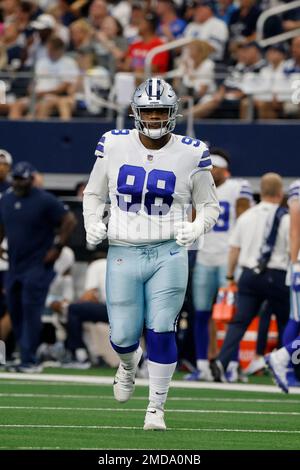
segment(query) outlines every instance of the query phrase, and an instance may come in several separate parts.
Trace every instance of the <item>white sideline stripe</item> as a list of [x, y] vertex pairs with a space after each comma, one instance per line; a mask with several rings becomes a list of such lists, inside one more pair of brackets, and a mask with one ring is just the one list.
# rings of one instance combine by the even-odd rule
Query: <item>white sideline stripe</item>
[[[234, 391], [259, 392], [276, 393], [280, 392], [279, 388], [275, 386], [247, 384], [233, 384], [201, 382], [188, 382], [179, 380], [177, 381], [171, 381], [171, 388], [196, 389], [207, 389], [211, 390]], [[72, 382], [75, 383], [101, 385], [112, 385], [113, 377], [82, 376], [50, 374], [26, 374], [26, 381], [32, 381], [50, 382], [52, 381], [68, 383]], [[0, 373], [0, 379], [11, 379], [24, 380], [24, 374], [12, 373]], [[136, 386], [148, 386], [148, 380], [144, 379], [136, 379]], [[290, 394], [300, 394], [300, 387], [296, 387], [289, 390]]]
[[[99, 430], [97, 429], [108, 430], [142, 430], [142, 428], [137, 426], [122, 426], [80, 425], [58, 425], [36, 424], [0, 424], [0, 428], [23, 428], [56, 429], [92, 429]], [[230, 432], [259, 433], [300, 434], [300, 430], [284, 430], [272, 429], [268, 430], [260, 429], [241, 429], [219, 428], [169, 428], [169, 431], [180, 431], [178, 432], [187, 431], [212, 432]]]
[[[212, 398], [198, 397], [200, 398], [192, 397], [168, 397], [168, 402], [172, 401], [203, 402], [219, 402], [252, 403], [289, 404], [300, 404], [300, 400], [294, 399], [283, 399], [279, 400], [275, 399], [257, 399], [251, 398], [247, 399], [237, 398]], [[31, 393], [0, 393], [0, 398], [44, 398], [67, 399], [88, 399], [111, 400], [115, 401], [114, 397], [109, 395], [73, 395], [53, 394]], [[131, 397], [130, 401], [148, 401], [148, 395], [143, 397]], [[18, 382], [13, 382], [14, 384], [18, 384]]]
[[[145, 413], [145, 408], [132, 408], [128, 409], [120, 408], [111, 408], [99, 407], [95, 408], [81, 407], [68, 407], [26, 406], [0, 406], [0, 409], [19, 410], [32, 410], [55, 411], [79, 411], [118, 412], [123, 412], [127, 413], [136, 412], [141, 412]], [[288, 412], [266, 411], [247, 411], [225, 410], [210, 410], [188, 409], [167, 409], [166, 411], [170, 413], [185, 413], [216, 414], [240, 414], [253, 415], [251, 414], [260, 415], [270, 415], [299, 416], [300, 412]]]

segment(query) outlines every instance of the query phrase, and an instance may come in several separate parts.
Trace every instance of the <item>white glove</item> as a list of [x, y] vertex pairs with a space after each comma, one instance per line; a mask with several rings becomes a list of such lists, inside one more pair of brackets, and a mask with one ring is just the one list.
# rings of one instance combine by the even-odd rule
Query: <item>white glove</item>
[[203, 233], [199, 224], [192, 222], [194, 223], [188, 222], [178, 222], [174, 224], [174, 226], [176, 237], [176, 242], [178, 245], [187, 247], [192, 245], [200, 236]]
[[95, 222], [97, 223], [92, 223], [88, 228], [86, 232], [86, 242], [92, 245], [97, 245], [103, 241], [107, 236], [107, 229], [104, 223], [100, 222]]

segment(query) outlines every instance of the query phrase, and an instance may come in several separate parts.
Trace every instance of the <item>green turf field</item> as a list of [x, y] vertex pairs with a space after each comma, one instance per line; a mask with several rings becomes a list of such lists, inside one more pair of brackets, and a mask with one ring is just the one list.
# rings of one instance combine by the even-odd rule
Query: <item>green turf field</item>
[[124, 405], [119, 404], [113, 399], [111, 386], [101, 385], [55, 382], [44, 383], [39, 381], [31, 382], [25, 378], [21, 380], [9, 379], [0, 379], [0, 449], [7, 449], [57, 449], [198, 449], [300, 449], [300, 394], [287, 396], [280, 393], [263, 393], [244, 391], [233, 391], [179, 388], [171, 388], [166, 412], [167, 432], [142, 431], [142, 427], [147, 400], [147, 387], [137, 386], [133, 400]]

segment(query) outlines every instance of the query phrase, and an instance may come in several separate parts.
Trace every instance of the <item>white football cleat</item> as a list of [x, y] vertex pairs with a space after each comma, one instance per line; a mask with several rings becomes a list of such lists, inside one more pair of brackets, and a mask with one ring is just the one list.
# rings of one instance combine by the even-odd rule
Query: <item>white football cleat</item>
[[146, 430], [151, 430], [166, 431], [166, 425], [164, 419], [164, 411], [161, 411], [163, 410], [152, 407], [148, 407], [145, 417], [144, 425], [143, 429]]
[[264, 357], [267, 365], [271, 371], [276, 382], [279, 387], [286, 393], [290, 392], [289, 391], [288, 383], [287, 378], [287, 367], [279, 360], [281, 359], [277, 357], [278, 352], [274, 352]]
[[142, 348], [140, 346], [135, 352], [133, 358], [133, 362], [132, 366], [125, 365], [121, 362], [118, 369], [114, 379], [113, 385], [114, 395], [115, 399], [119, 402], [125, 403], [130, 399], [134, 391], [135, 385], [135, 377], [138, 365], [142, 356], [143, 352]]

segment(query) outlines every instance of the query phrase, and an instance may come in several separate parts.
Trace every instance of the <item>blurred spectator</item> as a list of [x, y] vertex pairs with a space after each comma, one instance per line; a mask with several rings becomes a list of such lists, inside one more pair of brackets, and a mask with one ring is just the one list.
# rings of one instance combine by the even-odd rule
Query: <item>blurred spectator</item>
[[95, 50], [99, 64], [109, 70], [113, 74], [114, 74], [118, 65], [119, 61], [123, 60], [128, 46], [127, 40], [123, 36], [123, 29], [121, 23], [115, 18], [111, 16], [108, 16], [103, 19], [100, 30], [95, 33]]
[[58, 0], [57, 4], [60, 12], [60, 18], [61, 22], [63, 25], [68, 27], [71, 23], [77, 19], [77, 17], [74, 13], [72, 9], [72, 6], [73, 0]]
[[92, 38], [93, 30], [89, 23], [84, 19], [82, 18], [75, 21], [70, 25], [71, 47], [71, 51], [78, 52], [89, 50], [92, 48]]
[[[300, 36], [293, 39], [291, 49], [292, 57], [284, 62], [284, 52], [280, 50], [283, 46], [273, 46], [273, 51], [271, 55], [273, 63], [273, 72], [269, 71], [269, 93], [271, 90], [271, 95], [267, 93], [265, 102], [256, 102], [257, 109], [260, 117], [266, 119], [274, 119], [285, 116], [294, 117], [300, 117], [300, 104], [292, 100], [293, 93], [298, 94], [300, 79]], [[266, 90], [267, 82], [268, 70], [262, 71], [262, 80], [265, 80], [262, 85]], [[276, 74], [274, 69], [277, 63]], [[270, 57], [270, 53], [267, 53], [267, 57]]]
[[167, 41], [171, 41], [178, 38], [182, 36], [186, 26], [186, 21], [181, 18], [179, 18], [176, 12], [175, 5], [172, 0], [157, 0], [155, 12], [158, 16], [159, 20], [157, 31], [158, 36], [164, 37]]
[[217, 16], [218, 18], [223, 20], [228, 26], [230, 22], [232, 15], [238, 8], [234, 2], [233, 0], [219, 0], [216, 7], [217, 9]]
[[[164, 44], [164, 41], [155, 34], [157, 19], [155, 15], [151, 13], [147, 13], [139, 24], [139, 35], [141, 39], [129, 46], [129, 48], [124, 63], [120, 68], [124, 71], [130, 71], [135, 72], [136, 75], [142, 77], [144, 74], [144, 65], [146, 56], [149, 51], [157, 46]], [[152, 62], [152, 73], [159, 73], [159, 74], [167, 72], [169, 61], [169, 52], [162, 52], [155, 56]]]
[[[35, 170], [29, 162], [20, 162], [13, 167], [12, 180], [13, 191], [5, 193], [0, 202], [1, 242], [6, 234], [8, 242], [9, 268], [7, 278], [6, 287], [8, 308], [12, 322], [15, 336], [20, 347], [21, 357], [21, 365], [16, 369], [22, 372], [36, 372], [36, 350], [39, 344], [41, 327], [41, 315], [49, 285], [54, 277], [53, 265], [74, 228], [76, 224], [74, 216], [55, 197], [40, 189], [33, 187], [33, 175]], [[57, 230], [58, 235], [54, 237]]]
[[132, 9], [131, 2], [130, 2], [126, 0], [110, 0], [110, 12], [112, 16], [118, 20], [121, 24], [123, 28], [126, 27], [129, 23]]
[[196, 117], [205, 117], [209, 116], [215, 111], [221, 107], [234, 112], [240, 110], [241, 117], [244, 117], [244, 113], [246, 112], [246, 108], [243, 104], [243, 99], [248, 88], [251, 86], [253, 90], [257, 75], [265, 65], [265, 61], [262, 58], [261, 51], [257, 43], [252, 42], [241, 45], [238, 49], [238, 62], [218, 90], [209, 101], [195, 105], [192, 111]]
[[[211, 50], [210, 48], [207, 52], [204, 44], [204, 48], [202, 41], [196, 40], [185, 47], [185, 52], [179, 65], [178, 74], [180, 78], [180, 81], [185, 88], [183, 92], [193, 96], [196, 101], [200, 102], [204, 96], [206, 101], [216, 90], [214, 75], [215, 64], [208, 56]], [[177, 87], [180, 85], [177, 82]]]
[[31, 21], [33, 18], [34, 6], [32, 2], [25, 0], [19, 2], [19, 4], [16, 11], [16, 19], [15, 24], [17, 25], [19, 32], [27, 32]]
[[44, 14], [39, 16], [36, 20], [31, 23], [31, 27], [33, 30], [34, 34], [28, 36], [27, 47], [27, 56], [25, 64], [26, 66], [31, 68], [35, 66], [37, 61], [47, 56], [47, 43], [51, 36], [53, 36], [56, 28], [56, 22], [53, 16], [46, 14]]
[[[290, 31], [297, 28], [300, 28], [300, 8], [298, 7], [284, 13], [283, 13], [282, 17], [283, 21], [282, 25], [284, 31]], [[292, 1], [293, 0], [284, 0], [284, 3], [288, 3]]]
[[196, 6], [193, 21], [187, 27], [185, 31], [185, 36], [188, 37], [200, 39], [209, 43], [213, 47], [214, 51], [210, 58], [220, 61], [223, 61], [225, 47], [228, 39], [228, 28], [224, 22], [216, 17], [214, 13], [214, 4], [209, 0], [198, 0]]
[[88, 112], [91, 114], [98, 114], [103, 110], [98, 100], [99, 96], [106, 99], [111, 82], [109, 72], [103, 66], [96, 66], [95, 55], [93, 51], [86, 50], [78, 53], [77, 62], [79, 67], [80, 73], [74, 85], [70, 90], [67, 96], [62, 96], [57, 98], [57, 108], [59, 116], [64, 120], [70, 120], [73, 114], [84, 114], [84, 112]]
[[141, 3], [139, 2], [134, 2], [132, 5], [131, 15], [129, 23], [124, 27], [124, 36], [129, 44], [133, 42], [138, 39], [138, 26], [140, 22], [143, 18], [145, 14], [145, 12]]
[[256, 4], [256, 0], [240, 0], [238, 9], [234, 11], [229, 22], [230, 40], [236, 41], [240, 41], [246, 38], [248, 41], [255, 40], [256, 34], [256, 24], [261, 11]]
[[108, 15], [108, 10], [106, 2], [103, 0], [93, 0], [93, 1], [90, 6], [89, 11], [89, 17], [88, 17], [90, 24], [91, 22], [92, 27], [98, 30], [101, 28], [103, 19]]
[[282, 44], [268, 46], [265, 57], [267, 62], [266, 66], [262, 68], [259, 74], [260, 85], [257, 90], [260, 93], [254, 94], [254, 102], [256, 110], [257, 110], [258, 118], [263, 119], [272, 119], [277, 117], [278, 106], [276, 102], [277, 100], [276, 96], [285, 81], [284, 71], [286, 54], [286, 50]]
[[[43, 119], [49, 117], [57, 107], [58, 96], [67, 95], [73, 91], [74, 84], [79, 74], [78, 66], [74, 60], [65, 54], [65, 47], [63, 42], [60, 38], [52, 37], [47, 44], [48, 56], [37, 61], [35, 70], [36, 78], [35, 90], [37, 103], [35, 109], [37, 118]], [[26, 97], [18, 100], [12, 105], [9, 117], [12, 119], [20, 119], [30, 106], [30, 97]]]
[[18, 39], [19, 35], [18, 24], [13, 22], [14, 23], [8, 23], [4, 25], [4, 31], [2, 37], [0, 37], [0, 43], [4, 46], [6, 54], [6, 65], [2, 67], [2, 70], [6, 69], [7, 70], [17, 70], [21, 68], [23, 57], [23, 47]]
[[16, 19], [17, 10], [19, 5], [19, 0], [2, 0], [1, 3], [1, 10], [4, 24], [14, 22]]

